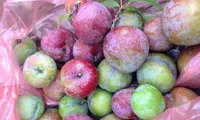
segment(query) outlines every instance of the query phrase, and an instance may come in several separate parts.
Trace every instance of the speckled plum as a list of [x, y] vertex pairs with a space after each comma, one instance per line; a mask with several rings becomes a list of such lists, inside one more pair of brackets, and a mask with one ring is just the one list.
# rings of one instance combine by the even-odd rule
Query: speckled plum
[[125, 119], [136, 119], [137, 117], [134, 113], [131, 107], [130, 102], [131, 97], [135, 89], [133, 88], [125, 88], [127, 89], [123, 89], [115, 93], [112, 97], [112, 109], [115, 114], [116, 115], [120, 118]]
[[106, 7], [102, 4], [98, 2], [94, 1], [90, 1], [82, 5], [79, 9], [78, 13], [73, 17], [72, 22], [73, 28], [74, 26], [75, 33], [79, 39], [80, 40], [86, 43], [91, 44], [95, 44], [101, 42], [106, 33], [108, 32], [111, 26], [112, 22], [112, 18], [111, 14]]
[[103, 58], [104, 57], [103, 52], [103, 47], [102, 43], [96, 44], [87, 44], [79, 40], [74, 44], [73, 50], [73, 54], [74, 58], [81, 58], [86, 59], [94, 63], [96, 63], [100, 62]]
[[89, 95], [96, 87], [98, 83], [98, 73], [96, 67], [89, 61], [85, 59], [80, 59], [76, 58], [78, 59], [73, 59], [69, 61], [62, 67], [61, 72], [61, 85], [67, 95], [68, 95], [79, 98], [83, 98]]
[[73, 37], [72, 33], [69, 32], [69, 31], [61, 29], [54, 29], [42, 37], [41, 42], [41, 47], [45, 54], [49, 55], [51, 57], [55, 60], [56, 60], [60, 61], [65, 62], [73, 58], [73, 53], [72, 55], [73, 48], [73, 44], [74, 46], [75, 41]]
[[159, 52], [168, 50], [172, 47], [172, 43], [168, 41], [164, 34], [162, 27], [161, 20], [161, 15], [159, 15], [155, 17], [146, 22], [144, 26], [144, 32], [146, 35], [149, 41], [150, 49], [154, 51], [159, 51]]
[[103, 45], [103, 50], [106, 61], [114, 67], [125, 73], [130, 73], [135, 71], [143, 64], [147, 57], [149, 52], [149, 44], [146, 35], [140, 30], [136, 28], [128, 26], [122, 26], [117, 28], [116, 28], [111, 31], [106, 35]]
[[164, 33], [167, 39], [168, 40], [173, 43], [179, 45], [195, 45], [200, 43], [200, 8], [200, 1], [198, 0], [171, 0], [165, 8], [164, 8], [162, 16], [162, 24]]
[[51, 108], [47, 109], [39, 120], [62, 120], [61, 116], [59, 114], [57, 109], [55, 108]]

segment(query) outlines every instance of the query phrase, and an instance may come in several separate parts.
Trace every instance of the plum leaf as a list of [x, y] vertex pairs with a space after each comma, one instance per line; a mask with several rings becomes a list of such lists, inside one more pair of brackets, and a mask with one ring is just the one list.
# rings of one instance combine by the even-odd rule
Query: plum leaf
[[129, 2], [144, 2], [154, 6], [160, 9], [160, 10], [164, 10], [163, 9], [160, 3], [155, 0], [129, 0]]
[[71, 17], [72, 19], [71, 14], [64, 14], [62, 15], [61, 15], [58, 21], [58, 28], [59, 28], [63, 19], [67, 21], [71, 19]]
[[104, 6], [109, 7], [119, 7], [119, 3], [117, 1], [113, 0], [100, 0], [100, 1]]

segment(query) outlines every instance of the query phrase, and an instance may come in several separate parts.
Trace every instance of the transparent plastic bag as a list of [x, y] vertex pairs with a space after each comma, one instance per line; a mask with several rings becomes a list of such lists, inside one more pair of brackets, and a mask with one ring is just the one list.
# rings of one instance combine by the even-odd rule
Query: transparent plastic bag
[[[38, 43], [40, 38], [45, 34], [52, 29], [57, 27], [57, 23], [60, 15], [65, 13], [65, 0], [5, 0], [1, 0], [0, 3], [0, 52], [0, 90], [0, 120], [19, 120], [19, 117], [16, 111], [15, 107], [15, 102], [19, 95], [29, 93], [41, 96], [45, 101], [47, 107], [57, 105], [59, 101], [53, 101], [49, 99], [43, 94], [41, 90], [29, 86], [23, 78], [20, 67], [17, 63], [16, 59], [13, 54], [12, 49], [12, 42], [17, 39], [21, 39], [27, 36], [31, 37], [33, 39]], [[200, 119], [198, 116], [200, 115], [200, 97], [194, 100], [183, 105], [178, 107], [171, 108], [167, 110], [155, 119], [158, 120], [167, 120], [186, 119], [195, 120]], [[198, 55], [194, 58], [193, 58], [180, 76], [177, 82], [177, 86], [186, 86], [192, 88], [200, 88], [200, 83], [199, 78], [200, 70], [200, 55]], [[158, 9], [145, 4], [138, 3], [132, 5], [139, 7], [143, 11], [147, 13], [157, 13]], [[63, 21], [61, 24], [61, 28], [69, 30], [73, 32], [72, 26], [69, 22]], [[160, 2], [165, 3], [167, 0], [160, 0]]]

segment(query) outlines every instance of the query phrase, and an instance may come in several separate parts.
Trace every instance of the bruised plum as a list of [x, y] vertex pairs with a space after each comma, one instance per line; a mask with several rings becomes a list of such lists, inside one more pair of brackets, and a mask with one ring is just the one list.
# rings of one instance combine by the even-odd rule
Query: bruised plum
[[63, 120], [94, 120], [92, 118], [87, 115], [83, 114], [74, 114], [70, 115], [64, 118]]
[[128, 73], [134, 72], [135, 71], [143, 64], [147, 57], [149, 52], [149, 44], [146, 35], [140, 30], [136, 28], [128, 26], [123, 26], [116, 28], [109, 32], [105, 38], [105, 40], [103, 46], [103, 50], [106, 61], [111, 65], [116, 68], [123, 72]]
[[61, 88], [60, 72], [61, 71], [58, 71], [55, 79], [53, 83], [52, 83], [46, 87], [43, 88], [43, 91], [46, 96], [52, 100], [59, 101], [65, 94], [64, 90]]
[[61, 29], [56, 29], [52, 31], [51, 31], [46, 35], [42, 37], [41, 42], [41, 47], [45, 54], [49, 55], [51, 57], [56, 60], [65, 62], [73, 58], [72, 52], [75, 41], [72, 34], [69, 32], [65, 30]]
[[200, 45], [196, 45], [198, 46], [193, 46], [185, 48], [180, 54], [178, 58], [178, 66], [179, 72], [182, 72], [183, 70], [192, 58], [196, 56], [196, 55], [200, 53]]
[[111, 26], [112, 22], [112, 18], [111, 14], [106, 7], [102, 4], [98, 2], [92, 1], [91, 1], [84, 4], [80, 7], [78, 12], [72, 19], [72, 24], [74, 28], [75, 32], [75, 33], [79, 39], [85, 43], [91, 44], [95, 44], [101, 42], [105, 34], [107, 33]]
[[115, 93], [112, 97], [112, 109], [115, 114], [120, 118], [127, 119], [136, 119], [137, 117], [134, 113], [131, 107], [130, 102], [131, 96], [134, 91], [134, 88], [126, 88], [128, 89], [123, 89]]
[[74, 58], [81, 58], [86, 59], [94, 63], [96, 63], [100, 62], [103, 58], [103, 48], [101, 43], [97, 44], [86, 44], [83, 42], [78, 40], [74, 45], [73, 50], [73, 54]]
[[164, 33], [167, 39], [171, 42], [178, 45], [187, 45], [187, 46], [191, 45], [195, 45], [200, 43], [200, 1], [198, 0], [171, 0], [168, 4], [163, 11], [162, 18], [162, 24]]
[[165, 36], [163, 32], [163, 29], [162, 28], [160, 15], [157, 16], [151, 19], [147, 22], [145, 24], [144, 28], [144, 32], [146, 35], [149, 41], [150, 49], [154, 51], [159, 51], [159, 52], [168, 50], [172, 47], [172, 43], [169, 42]]

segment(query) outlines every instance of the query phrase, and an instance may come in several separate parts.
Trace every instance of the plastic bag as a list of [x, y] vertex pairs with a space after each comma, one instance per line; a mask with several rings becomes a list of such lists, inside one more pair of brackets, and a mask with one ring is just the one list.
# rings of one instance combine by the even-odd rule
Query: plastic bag
[[[15, 102], [19, 95], [29, 93], [37, 95], [42, 96], [45, 101], [47, 107], [50, 106], [56, 105], [59, 103], [57, 101], [53, 101], [44, 96], [44, 94], [39, 90], [29, 86], [24, 80], [20, 69], [13, 54], [11, 45], [13, 40], [24, 38], [26, 36], [33, 38], [37, 43], [40, 38], [50, 30], [57, 27], [57, 22], [60, 15], [61, 14], [65, 13], [65, 8], [64, 4], [65, 0], [5, 0], [1, 0], [0, 3], [0, 52], [0, 74], [1, 72], [0, 79], [0, 120], [19, 120], [19, 116], [15, 110]], [[200, 97], [196, 99], [181, 106], [169, 109], [156, 118], [156, 120], [171, 120], [180, 118], [181, 119], [198, 119], [200, 114]], [[177, 86], [186, 86], [192, 88], [200, 88], [200, 82], [198, 82], [200, 72], [199, 70], [200, 64], [198, 64], [200, 60], [200, 55], [194, 57], [184, 71], [180, 76], [177, 82]], [[149, 5], [138, 3], [132, 5], [139, 7], [143, 11], [147, 13], [156, 13], [159, 11], [154, 7], [150, 7]], [[72, 26], [68, 22], [64, 21], [61, 24], [61, 28], [71, 30], [69, 31], [73, 32]], [[160, 0], [160, 2], [165, 3], [167, 0]]]

